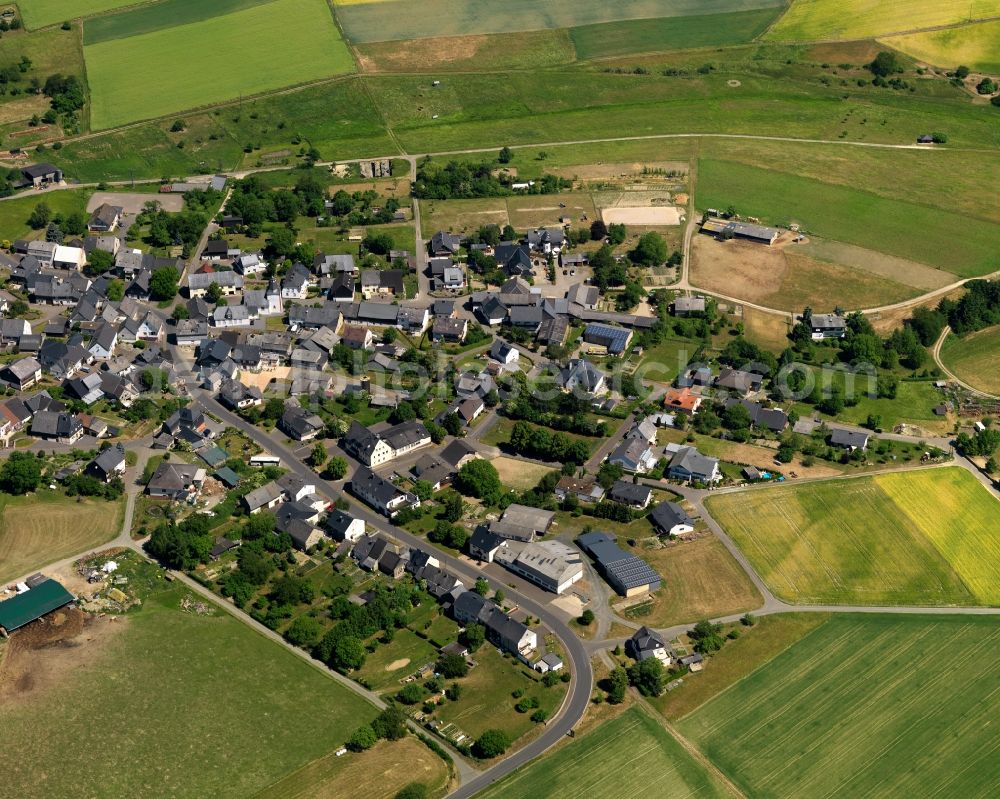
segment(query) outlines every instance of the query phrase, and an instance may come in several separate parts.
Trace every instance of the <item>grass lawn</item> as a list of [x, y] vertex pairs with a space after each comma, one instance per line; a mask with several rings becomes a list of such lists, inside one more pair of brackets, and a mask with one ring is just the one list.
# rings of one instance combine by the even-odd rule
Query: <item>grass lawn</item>
[[27, 28], [34, 29], [59, 23], [67, 20], [85, 17], [137, 4], [137, 0], [20, 0], [17, 4]]
[[666, 383], [671, 383], [688, 363], [695, 359], [698, 352], [703, 346], [703, 342], [677, 338], [665, 338], [660, 343], [653, 347], [645, 349], [636, 368], [636, 376], [644, 380]]
[[[840, 420], [856, 424], [863, 424], [870, 414], [880, 416], [882, 429], [890, 430], [902, 421], [930, 428], [936, 428], [943, 433], [949, 426], [945, 420], [933, 414], [932, 409], [942, 401], [943, 397], [940, 391], [935, 389], [932, 381], [901, 381], [898, 386], [896, 398], [872, 398], [862, 394], [859, 398], [858, 404], [844, 409], [838, 416]], [[863, 376], [857, 383], [863, 388], [864, 382]]]
[[804, 603], [943, 605], [996, 604], [1000, 597], [1000, 519], [994, 498], [966, 471], [956, 468], [913, 471], [717, 495], [707, 500], [707, 508], [739, 545], [774, 592], [786, 601]]
[[429, 239], [437, 230], [446, 230], [458, 233], [471, 233], [488, 224], [506, 225], [508, 221], [506, 198], [492, 198], [449, 200], [420, 200], [422, 236]]
[[3, 34], [4, 66], [17, 65], [24, 56], [30, 59], [31, 65], [25, 74], [18, 72], [18, 84], [24, 92], [16, 96], [6, 91], [0, 98], [0, 125], [10, 122], [28, 120], [36, 113], [42, 117], [51, 106], [50, 99], [42, 94], [32, 94], [27, 91], [31, 81], [36, 80], [43, 85], [48, 77], [55, 72], [76, 76], [82, 83], [86, 82], [79, 24], [67, 31], [57, 28], [40, 31], [11, 31]]
[[[989, 797], [1000, 793], [1000, 768], [995, 755], [1000, 743], [1000, 732], [994, 722], [999, 710], [996, 687], [1000, 678], [1000, 629], [993, 620], [968, 617], [836, 616], [680, 722], [679, 729], [747, 794], [760, 797], [955, 796]], [[947, 668], [934, 668], [919, 654], [929, 649], [946, 654]]]
[[[227, 14], [86, 45], [84, 51], [92, 96], [91, 126], [98, 130], [159, 116], [353, 71], [354, 65], [346, 45], [341, 40], [327, 4], [321, 0], [274, 0]], [[282, 58], [246, 60], [232, 57], [250, 40], [258, 51], [281, 50]], [[149, 12], [166, 13], [168, 4], [177, 6], [182, 15], [188, 8], [184, 0], [169, 0]], [[126, 14], [146, 14], [143, 9]], [[203, 80], [205, 74], [213, 75], [210, 81]]]
[[[928, 264], [962, 277], [982, 275], [1000, 268], [1000, 258], [992, 243], [1000, 237], [1000, 225], [980, 220], [971, 228], [960, 214], [911, 202], [886, 198], [870, 192], [778, 171], [754, 167], [719, 159], [699, 159], [697, 195], [699, 207], [726, 207], [733, 203], [742, 214], [754, 215], [769, 223], [785, 224], [798, 221], [804, 230], [817, 235]], [[955, 231], [964, 228], [967, 235], [955, 236]]]
[[751, 41], [763, 32], [783, 8], [776, 3], [773, 8], [764, 8], [730, 13], [629, 20], [571, 28], [569, 34], [579, 59], [586, 60], [669, 50], [727, 46]]
[[956, 24], [972, 19], [996, 16], [1000, 8], [996, 0], [944, 0], [935, 4], [915, 8], [904, 0], [795, 0], [788, 11], [771, 29], [765, 38], [781, 41], [797, 41], [837, 39], [862, 39], [889, 33]]
[[962, 380], [975, 388], [986, 392], [1000, 393], [1000, 324], [959, 338], [953, 334], [949, 335], [942, 346], [941, 353], [943, 363]]
[[762, 598], [741, 568], [721, 542], [714, 535], [692, 541], [682, 542], [665, 547], [639, 547], [634, 551], [663, 577], [663, 587], [654, 594], [651, 602], [635, 606], [622, 612], [624, 616], [634, 621], [656, 628], [663, 628], [677, 624], [752, 610], [762, 605]]
[[27, 238], [31, 239], [44, 238], [45, 230], [34, 230], [27, 224], [27, 220], [37, 205], [43, 203], [48, 206], [53, 214], [67, 215], [76, 212], [84, 212], [92, 190], [67, 190], [48, 192], [32, 192], [16, 198], [3, 201], [0, 205], [0, 239], [10, 239]]
[[587, 797], [591, 799], [641, 799], [650, 795], [651, 786], [655, 786], [658, 795], [722, 799], [729, 795], [692, 756], [656, 721], [640, 708], [634, 707], [544, 757], [522, 768], [480, 795], [481, 799], [507, 799], [511, 797]]
[[374, 652], [367, 655], [362, 669], [352, 674], [353, 678], [364, 684], [372, 690], [394, 694], [402, 687], [399, 681], [408, 676], [425, 664], [435, 662], [438, 653], [434, 646], [408, 629], [402, 629], [397, 631], [392, 642], [388, 644], [381, 644]]
[[537, 726], [530, 718], [534, 710], [519, 714], [514, 708], [519, 700], [511, 695], [516, 688], [522, 689], [526, 698], [536, 697], [551, 718], [559, 706], [566, 691], [566, 684], [561, 682], [550, 688], [544, 687], [535, 673], [517, 661], [503, 656], [487, 642], [470, 656], [477, 664], [466, 677], [456, 680], [462, 687], [461, 697], [455, 702], [447, 701], [433, 715], [446, 724], [452, 724], [474, 739], [487, 729], [496, 728], [504, 730], [514, 741]]
[[953, 69], [962, 63], [972, 70], [996, 74], [1000, 73], [1000, 22], [993, 21], [941, 30], [930, 31], [887, 38], [884, 43], [920, 61], [938, 66]]
[[30, 496], [0, 495], [0, 584], [30, 571], [105, 543], [115, 538], [120, 530], [124, 511], [124, 498], [114, 503], [101, 500], [69, 498], [60, 492], [43, 489]]
[[727, 641], [722, 649], [709, 658], [703, 672], [686, 676], [680, 686], [649, 701], [668, 719], [675, 720], [686, 716], [711, 698], [724, 691], [791, 646], [812, 630], [821, 625], [829, 618], [829, 614], [817, 613], [784, 613], [759, 617], [752, 628], [741, 627], [741, 636], [733, 641]]
[[523, 490], [534, 488], [544, 476], [553, 469], [537, 464], [525, 462], [511, 457], [502, 456], [491, 460], [493, 464], [497, 469], [503, 484], [509, 488]]
[[[82, 642], [71, 673], [25, 702], [14, 700], [3, 708], [6, 732], [0, 750], [7, 767], [6, 788], [24, 797], [77, 795], [80, 784], [100, 785], [102, 794], [122, 796], [146, 795], [248, 797], [337, 748], [355, 727], [376, 715], [373, 707], [307, 663], [254, 632], [228, 614], [217, 609], [209, 615], [179, 611], [179, 601], [188, 593], [183, 587], [166, 584], [160, 576], [158, 589], [99, 643]], [[80, 740], [95, 729], [107, 730], [99, 746], [79, 746]], [[155, 675], [154, 685], [143, 685], [142, 675]]]

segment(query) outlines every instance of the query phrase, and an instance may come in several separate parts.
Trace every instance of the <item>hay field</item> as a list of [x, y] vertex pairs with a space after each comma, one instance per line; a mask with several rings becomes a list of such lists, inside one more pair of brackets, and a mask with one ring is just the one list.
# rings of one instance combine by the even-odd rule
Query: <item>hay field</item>
[[963, 64], [973, 70], [995, 74], [1000, 73], [1000, 21], [994, 21], [936, 31], [931, 31], [881, 39], [882, 43], [901, 51], [917, 60], [940, 67], [953, 68]]
[[628, 20], [570, 28], [569, 35], [580, 60], [589, 60], [672, 50], [730, 46], [750, 42], [766, 30], [769, 24], [780, 14], [784, 6], [777, 2], [772, 7], [726, 13], [652, 19]]
[[[175, 26], [86, 45], [84, 51], [92, 97], [91, 126], [97, 130], [234, 99], [353, 71], [353, 59], [340, 37], [327, 4], [321, 0], [274, 0], [223, 15], [189, 22], [183, 16]], [[237, 56], [248, 47], [261, 56], [247, 59]], [[180, 0], [177, 12], [186, 13], [189, 7]], [[261, 55], [269, 51], [282, 54], [270, 59]]]
[[697, 194], [699, 207], [725, 208], [733, 204], [741, 214], [759, 217], [767, 224], [799, 223], [808, 234], [844, 242], [933, 266], [961, 277], [975, 277], [1000, 269], [1000, 257], [994, 243], [1000, 239], [1000, 224], [979, 220], [972, 226], [963, 215], [940, 208], [884, 197], [874, 193], [779, 171], [752, 167], [726, 160], [699, 159]]
[[762, 599], [745, 573], [722, 543], [712, 535], [700, 539], [678, 543], [664, 548], [642, 549], [637, 553], [663, 577], [663, 586], [655, 595], [649, 612], [645, 614], [624, 612], [625, 616], [636, 622], [659, 628], [706, 618], [714, 618], [755, 609], [761, 605]]
[[355, 43], [479, 34], [505, 33], [532, 30], [566, 28], [625, 20], [712, 14], [775, 7], [775, 0], [621, 0], [613, 4], [600, 0], [546, 0], [543, 13], [537, 0], [509, 0], [501, 4], [487, 0], [377, 0], [373, 2], [335, 1], [336, 13], [346, 36]]
[[114, 503], [98, 500], [86, 499], [79, 502], [54, 491], [42, 490], [30, 497], [17, 497], [5, 496], [0, 504], [0, 583], [19, 577], [32, 570], [98, 546], [115, 538], [120, 531], [124, 509], [124, 498]]
[[982, 391], [1000, 394], [1000, 326], [994, 326], [960, 338], [951, 333], [941, 348], [942, 360], [949, 369], [966, 383]]
[[504, 485], [517, 490], [526, 490], [534, 488], [545, 475], [553, 470], [543, 465], [526, 462], [512, 457], [502, 456], [491, 459], [491, 463], [495, 466]]
[[800, 641], [681, 721], [678, 728], [748, 795], [759, 797], [932, 797], [990, 797], [1000, 793], [1000, 729], [995, 722], [1000, 708], [997, 687], [1000, 682], [1000, 627], [992, 619], [964, 617], [837, 615]]
[[509, 799], [513, 797], [546, 797], [550, 799], [567, 799], [586, 796], [590, 799], [644, 799], [650, 795], [651, 786], [655, 786], [655, 795], [703, 799], [728, 797], [728, 793], [661, 725], [638, 707], [634, 707], [563, 747], [524, 767], [479, 795], [480, 799]]
[[5, 733], [0, 740], [0, 756], [5, 761], [4, 790], [25, 799], [81, 795], [82, 785], [101, 786], [95, 796], [249, 797], [341, 746], [351, 730], [375, 716], [375, 708], [306, 662], [257, 633], [219, 608], [209, 615], [180, 611], [179, 604], [187, 589], [165, 583], [161, 575], [140, 607], [118, 623], [119, 631], [88, 657], [89, 642], [81, 640], [77, 666], [63, 679], [0, 707]]
[[733, 538], [774, 593], [789, 602], [880, 605], [973, 605], [997, 603], [1000, 567], [1000, 515], [995, 500], [964, 469], [944, 468], [728, 493], [708, 498], [707, 508]]
[[869, 38], [896, 32], [903, 32], [966, 22], [970, 19], [981, 19], [1000, 15], [1000, 0], [944, 0], [931, 4], [913, 4], [904, 0], [794, 0], [787, 13], [771, 28], [766, 38], [779, 41], [795, 41]]
[[145, 2], [150, 2], [154, 0], [18, 0], [17, 4], [23, 18], [25, 27], [32, 30], [38, 28], [61, 23], [67, 20], [86, 17]]

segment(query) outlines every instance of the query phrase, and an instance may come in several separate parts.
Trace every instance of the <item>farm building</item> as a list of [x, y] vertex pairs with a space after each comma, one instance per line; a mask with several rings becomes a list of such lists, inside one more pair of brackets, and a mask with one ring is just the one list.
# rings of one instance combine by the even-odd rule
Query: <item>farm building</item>
[[621, 549], [611, 535], [601, 532], [583, 533], [577, 540], [580, 546], [594, 559], [597, 569], [616, 592], [623, 596], [630, 597], [657, 590], [661, 587], [661, 577], [643, 559]]
[[709, 218], [702, 223], [701, 232], [714, 235], [720, 238], [739, 238], [769, 245], [773, 244], [781, 234], [778, 229], [750, 223], [713, 218]]
[[620, 355], [626, 350], [632, 337], [632, 331], [627, 329], [598, 323], [591, 323], [586, 326], [583, 336], [585, 342], [605, 347], [609, 355]]
[[56, 581], [51, 579], [46, 579], [31, 589], [13, 598], [0, 603], [0, 631], [4, 636], [74, 601], [75, 597]]

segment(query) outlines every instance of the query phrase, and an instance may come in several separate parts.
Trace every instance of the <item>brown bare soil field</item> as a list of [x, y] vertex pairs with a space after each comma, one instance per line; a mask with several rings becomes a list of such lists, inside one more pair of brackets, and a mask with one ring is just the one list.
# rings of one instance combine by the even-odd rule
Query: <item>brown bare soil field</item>
[[693, 285], [755, 303], [788, 311], [799, 311], [807, 305], [825, 309], [840, 305], [847, 308], [870, 307], [905, 300], [917, 294], [914, 289], [865, 271], [809, 258], [796, 249], [798, 245], [778, 245], [770, 247], [745, 241], [720, 242], [699, 234], [691, 244], [691, 280]]
[[360, 43], [354, 46], [361, 71], [370, 73], [391, 72], [422, 72], [430, 70], [457, 71], [486, 71], [499, 68], [534, 68], [569, 63], [575, 60], [575, 51], [565, 30], [521, 31], [515, 34], [476, 34], [395, 41]]
[[787, 335], [789, 331], [787, 318], [757, 310], [752, 308], [744, 307], [743, 312], [743, 320], [746, 337], [753, 342], [777, 354], [783, 351], [790, 344]]

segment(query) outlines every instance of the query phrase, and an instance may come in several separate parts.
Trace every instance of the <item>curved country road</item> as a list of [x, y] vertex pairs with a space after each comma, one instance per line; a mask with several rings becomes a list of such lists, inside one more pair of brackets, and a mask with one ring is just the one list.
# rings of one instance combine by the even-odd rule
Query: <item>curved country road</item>
[[[557, 637], [563, 645], [572, 677], [569, 690], [561, 708], [538, 737], [470, 781], [463, 784], [448, 796], [452, 799], [468, 799], [509, 773], [539, 756], [569, 733], [584, 713], [590, 701], [593, 673], [589, 654], [583, 643], [551, 609], [485, 574], [464, 561], [445, 553], [423, 539], [413, 535], [367, 507], [354, 502], [350, 509], [354, 515], [411, 547], [433, 550], [443, 569], [463, 578], [469, 586], [480, 578], [488, 579], [493, 589], [502, 589], [510, 600], [523, 610], [535, 617]], [[271, 453], [281, 458], [284, 466], [299, 476], [316, 485], [319, 493], [331, 499], [339, 497], [341, 492], [331, 483], [320, 479], [313, 470], [300, 461], [291, 448], [227, 410], [213, 398], [203, 394], [192, 402], [234, 428], [239, 429]]]

